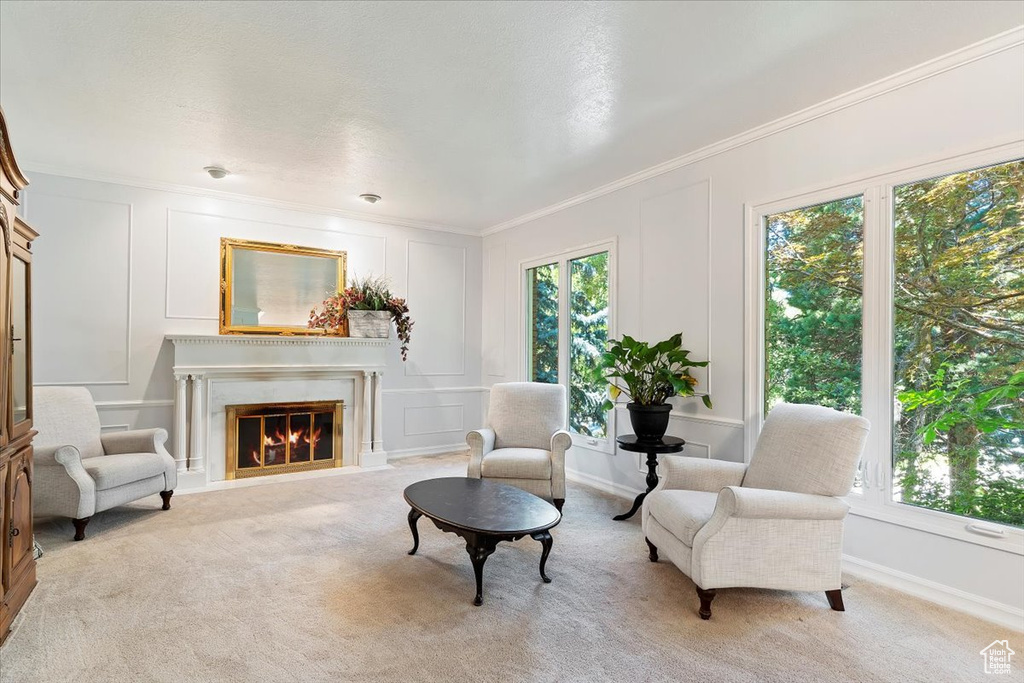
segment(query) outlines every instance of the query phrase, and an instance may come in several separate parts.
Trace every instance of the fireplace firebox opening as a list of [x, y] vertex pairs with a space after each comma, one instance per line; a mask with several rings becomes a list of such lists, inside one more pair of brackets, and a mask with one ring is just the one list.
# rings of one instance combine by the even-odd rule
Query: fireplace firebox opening
[[266, 475], [341, 467], [343, 456], [343, 419], [344, 402], [325, 402], [282, 403], [226, 406], [227, 439], [225, 476], [228, 480]]

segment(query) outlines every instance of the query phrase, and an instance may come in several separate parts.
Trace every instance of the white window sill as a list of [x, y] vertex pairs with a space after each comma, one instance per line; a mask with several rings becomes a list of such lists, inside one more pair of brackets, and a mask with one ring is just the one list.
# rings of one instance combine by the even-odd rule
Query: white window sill
[[[993, 523], [978, 521], [941, 512], [916, 508], [896, 503], [884, 504], [880, 506], [867, 503], [858, 496], [849, 496], [846, 501], [851, 504], [850, 514], [901, 526], [908, 528], [1002, 551], [1024, 556], [1024, 530]], [[968, 531], [966, 526], [973, 523], [1004, 530], [1006, 537], [1000, 538], [986, 536]]]

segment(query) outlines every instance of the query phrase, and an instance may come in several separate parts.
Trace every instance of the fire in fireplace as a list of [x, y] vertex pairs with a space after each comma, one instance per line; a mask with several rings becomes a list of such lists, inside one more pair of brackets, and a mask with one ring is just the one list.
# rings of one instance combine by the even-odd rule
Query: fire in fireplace
[[313, 403], [288, 403], [230, 406], [226, 406], [227, 420], [226, 479], [340, 467], [342, 463], [342, 450], [343, 402], [317, 402]]

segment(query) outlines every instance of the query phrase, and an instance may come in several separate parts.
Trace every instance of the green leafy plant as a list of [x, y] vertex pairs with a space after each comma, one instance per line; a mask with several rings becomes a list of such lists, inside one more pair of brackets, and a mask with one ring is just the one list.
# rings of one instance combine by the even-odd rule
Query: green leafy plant
[[[689, 373], [690, 368], [708, 366], [708, 361], [694, 361], [689, 358], [690, 351], [682, 348], [682, 334], [675, 334], [670, 338], [652, 345], [626, 335], [620, 340], [610, 340], [606, 351], [599, 359], [594, 371], [594, 380], [608, 383], [610, 398], [605, 400], [602, 410], [611, 410], [618, 396], [625, 395], [632, 402], [642, 405], [661, 405], [674, 396], [693, 396], [698, 380]], [[710, 395], [704, 394], [701, 398], [706, 407], [713, 407]]]

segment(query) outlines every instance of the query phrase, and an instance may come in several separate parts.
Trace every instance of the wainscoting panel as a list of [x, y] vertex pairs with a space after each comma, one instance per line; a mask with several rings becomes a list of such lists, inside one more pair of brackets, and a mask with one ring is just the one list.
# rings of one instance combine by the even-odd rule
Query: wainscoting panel
[[132, 204], [86, 199], [35, 192], [28, 221], [38, 226], [42, 235], [33, 245], [33, 346], [35, 383], [41, 385], [128, 385], [130, 379], [132, 282]]
[[219, 241], [221, 237], [228, 237], [346, 251], [348, 256], [348, 276], [385, 273], [385, 237], [368, 236], [322, 229], [235, 218], [223, 215], [199, 213], [169, 209], [167, 213], [167, 279], [165, 313], [167, 318], [216, 320], [219, 312], [218, 296], [220, 271]]
[[453, 376], [466, 374], [466, 248], [409, 240], [408, 245], [408, 300], [415, 324], [413, 331], [415, 350], [405, 365], [405, 375], [410, 376]]
[[436, 406], [407, 406], [404, 410], [404, 436], [453, 433], [464, 435], [465, 430], [464, 419], [464, 404], [459, 403]]

